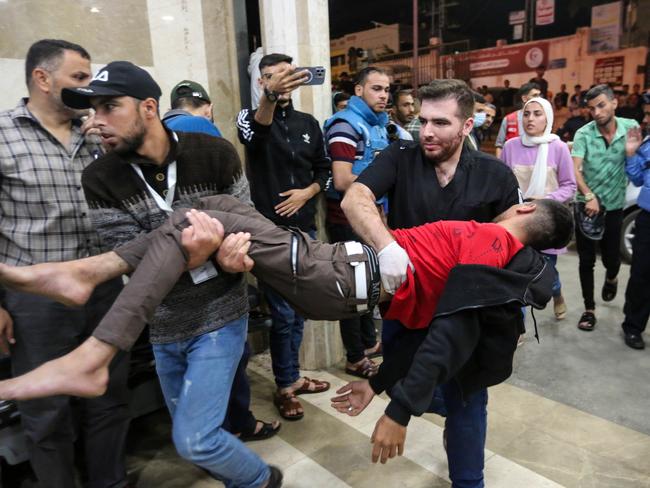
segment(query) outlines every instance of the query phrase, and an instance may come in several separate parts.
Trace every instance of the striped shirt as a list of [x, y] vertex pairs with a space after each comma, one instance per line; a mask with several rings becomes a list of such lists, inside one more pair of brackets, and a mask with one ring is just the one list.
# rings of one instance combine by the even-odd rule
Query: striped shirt
[[0, 216], [0, 261], [12, 265], [29, 265], [42, 262], [72, 260], [99, 252], [99, 240], [88, 216], [88, 209], [81, 183], [82, 170], [101, 154], [101, 145], [85, 140], [78, 123], [73, 124], [70, 150], [64, 147], [27, 109], [27, 99], [23, 99], [14, 109], [0, 112]]

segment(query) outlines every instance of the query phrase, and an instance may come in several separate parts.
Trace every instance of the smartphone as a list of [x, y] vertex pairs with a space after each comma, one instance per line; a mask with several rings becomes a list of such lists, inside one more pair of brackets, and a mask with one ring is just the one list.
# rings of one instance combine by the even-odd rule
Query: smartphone
[[318, 66], [314, 67], [300, 67], [296, 68], [297, 72], [305, 70], [309, 72], [309, 76], [303, 84], [304, 85], [322, 85], [325, 80], [325, 75], [326, 69], [322, 66]]

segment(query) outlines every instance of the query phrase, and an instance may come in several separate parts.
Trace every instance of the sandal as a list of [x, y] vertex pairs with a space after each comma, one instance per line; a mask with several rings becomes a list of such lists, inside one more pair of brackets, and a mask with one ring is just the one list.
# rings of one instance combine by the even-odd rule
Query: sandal
[[591, 331], [595, 329], [596, 319], [594, 312], [585, 311], [581, 316], [577, 325], [579, 329], [587, 331]]
[[347, 374], [365, 379], [368, 379], [376, 374], [377, 374], [378, 367], [376, 363], [369, 359], [365, 357], [358, 365], [351, 367], [346, 366], [345, 371]]
[[[298, 389], [293, 392], [295, 395], [306, 394], [311, 394], [320, 393], [329, 390], [330, 386], [329, 382], [304, 377], [304, 381], [302, 386]], [[314, 385], [313, 389], [308, 385]]]
[[613, 283], [606, 279], [603, 285], [602, 292], [601, 294], [603, 301], [608, 302], [613, 301], [617, 294], [618, 279]]
[[[372, 348], [368, 349], [364, 351], [365, 356], [369, 359], [373, 359], [374, 358], [383, 356], [383, 350], [381, 342], [379, 342]], [[368, 352], [368, 351], [372, 351], [373, 352]]]
[[262, 426], [257, 432], [247, 433], [241, 433], [238, 437], [242, 442], [255, 441], [267, 439], [273, 436], [278, 433], [281, 427], [281, 423], [279, 421], [276, 428], [273, 423], [269, 423], [259, 420], [256, 422], [261, 422]]
[[276, 392], [274, 395], [273, 402], [277, 409], [281, 417], [287, 420], [293, 421], [302, 419], [304, 415], [304, 412], [297, 412], [293, 414], [286, 413], [292, 410], [295, 411], [302, 408], [302, 406], [294, 393], [284, 393]]

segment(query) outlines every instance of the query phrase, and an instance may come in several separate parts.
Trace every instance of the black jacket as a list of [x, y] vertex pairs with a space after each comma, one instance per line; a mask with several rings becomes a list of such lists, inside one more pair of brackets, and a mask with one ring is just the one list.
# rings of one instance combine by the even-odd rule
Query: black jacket
[[512, 362], [518, 338], [523, 329], [523, 315], [520, 307], [530, 305], [541, 310], [552, 296], [553, 272], [541, 255], [528, 246], [516, 254], [505, 269], [481, 265], [458, 265], [452, 269], [431, 324], [428, 329], [406, 330], [394, 347], [395, 353], [383, 362], [377, 375], [369, 380], [376, 394], [388, 389], [392, 400], [385, 411], [388, 416], [402, 425], [407, 425], [411, 415], [421, 415], [429, 407], [436, 386], [452, 380], [457, 382], [464, 396], [502, 382], [512, 374]]
[[247, 173], [250, 183], [252, 199], [257, 210], [276, 224], [297, 227], [304, 231], [314, 230], [315, 198], [310, 199], [296, 214], [289, 218], [280, 217], [276, 213], [274, 207], [286, 198], [278, 194], [291, 189], [302, 189], [315, 182], [323, 191], [332, 164], [326, 155], [322, 131], [316, 119], [311, 115], [296, 111], [290, 103], [286, 108], [276, 106], [273, 122], [270, 126], [263, 126], [254, 120], [255, 111], [245, 109], [240, 112], [237, 119], [238, 136], [241, 142], [246, 147], [247, 163]]

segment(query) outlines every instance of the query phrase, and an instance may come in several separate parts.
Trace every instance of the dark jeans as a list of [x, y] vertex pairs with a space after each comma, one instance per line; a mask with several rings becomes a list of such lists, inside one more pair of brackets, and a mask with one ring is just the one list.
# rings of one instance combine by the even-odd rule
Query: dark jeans
[[623, 210], [607, 211], [605, 219], [605, 228], [603, 237], [599, 242], [586, 238], [576, 226], [575, 232], [577, 249], [579, 257], [579, 274], [585, 309], [591, 310], [595, 309], [594, 292], [594, 268], [596, 260], [596, 247], [600, 249], [602, 262], [606, 269], [606, 277], [611, 280], [617, 277], [620, 267], [621, 261], [619, 248], [623, 216]]
[[633, 254], [629, 280], [626, 289], [624, 310], [625, 318], [622, 326], [625, 332], [641, 334], [645, 329], [650, 317], [650, 212], [642, 209], [635, 221], [635, 233], [633, 241]]
[[[488, 398], [487, 389], [482, 389], [464, 398], [456, 382], [452, 380], [445, 384], [438, 386], [431, 401], [430, 412], [446, 416], [445, 425], [449, 474], [453, 488], [483, 488], [484, 451], [487, 427], [487, 404]], [[399, 336], [409, 331], [397, 321], [389, 320], [384, 320], [382, 328], [382, 343], [384, 359], [389, 358], [394, 352], [393, 344], [397, 343]]]
[[[79, 399], [66, 396], [55, 396], [18, 403], [24, 430], [29, 442], [31, 465], [43, 488], [69, 488], [75, 486], [74, 465], [74, 443], [79, 437], [83, 442], [89, 488], [117, 488], [126, 486], [125, 445], [130, 419], [128, 406], [129, 396], [127, 381], [129, 366], [129, 353], [119, 352], [111, 364], [108, 390], [103, 396], [92, 399]], [[12, 368], [14, 376], [21, 375], [48, 361], [59, 357], [73, 350], [89, 336], [113, 302], [121, 288], [121, 280], [113, 280], [98, 287], [86, 305], [79, 308], [71, 308], [42, 297], [10, 291], [6, 292], [6, 307], [13, 319], [16, 343], [12, 348]]]
[[[363, 359], [365, 355], [365, 350], [374, 347], [377, 342], [376, 330], [371, 309], [367, 314], [339, 321], [341, 337], [344, 346], [346, 350], [346, 355], [348, 363], [356, 363]], [[328, 224], [327, 227], [331, 242], [361, 241], [349, 225], [335, 224]]]
[[[302, 341], [304, 328], [304, 318], [297, 313], [280, 295], [267, 286], [261, 286], [270, 309], [272, 320], [272, 325], [269, 337], [272, 367], [277, 387], [282, 388], [290, 386], [300, 378], [299, 352]], [[313, 239], [315, 238], [315, 231], [311, 230], [308, 235]]]
[[300, 378], [299, 352], [303, 336], [304, 320], [282, 297], [267, 286], [262, 286], [263, 291], [270, 309], [272, 320], [272, 325], [269, 336], [271, 360], [276, 384], [279, 388], [289, 387]]
[[242, 356], [238, 364], [233, 380], [227, 412], [222, 427], [229, 432], [236, 434], [253, 434], [256, 426], [256, 419], [250, 409], [250, 402], [251, 398], [250, 385], [246, 370], [250, 356], [250, 347], [247, 341], [245, 342]]

